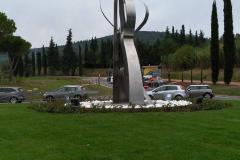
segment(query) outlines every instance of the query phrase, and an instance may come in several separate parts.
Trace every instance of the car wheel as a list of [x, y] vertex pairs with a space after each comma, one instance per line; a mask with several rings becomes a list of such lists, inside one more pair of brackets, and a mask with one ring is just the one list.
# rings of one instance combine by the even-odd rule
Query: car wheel
[[83, 97], [79, 95], [75, 95], [74, 98], [79, 100], [80, 102], [83, 98]]
[[11, 105], [12, 104], [14, 104], [18, 103], [18, 99], [16, 97], [12, 97], [10, 100]]
[[47, 102], [52, 102], [54, 99], [54, 97], [52, 96], [47, 96], [46, 98]]
[[179, 95], [177, 95], [177, 97], [176, 95], [174, 99], [178, 101], [178, 100], [182, 100], [183, 98], [183, 96]]
[[212, 98], [211, 94], [207, 93], [208, 94], [204, 94], [203, 98], [204, 96], [204, 99], [212, 99]]
[[148, 96], [152, 99], [150, 100], [154, 100], [154, 97], [151, 95]]

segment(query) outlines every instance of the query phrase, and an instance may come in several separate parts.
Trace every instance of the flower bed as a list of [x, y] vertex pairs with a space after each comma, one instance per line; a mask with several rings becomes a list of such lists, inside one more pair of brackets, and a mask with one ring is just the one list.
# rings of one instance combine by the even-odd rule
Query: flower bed
[[201, 103], [193, 103], [189, 101], [161, 101], [163, 100], [154, 101], [153, 100], [151, 104], [140, 105], [122, 104], [113, 104], [112, 100], [108, 101], [100, 101], [94, 100], [96, 101], [91, 101], [81, 102], [79, 106], [74, 106], [70, 103], [62, 102], [58, 101], [47, 103], [41, 103], [33, 104], [29, 107], [35, 110], [40, 112], [59, 113], [101, 113], [122, 112], [126, 113], [149, 112], [190, 112], [204, 110], [218, 110], [231, 107], [231, 103], [221, 101], [209, 100], [205, 100]]
[[192, 104], [192, 102], [186, 101], [164, 101], [160, 100], [156, 101], [153, 101], [152, 104], [139, 105], [123, 104], [112, 104], [114, 103], [110, 100], [111, 101], [100, 101], [97, 100], [93, 101], [81, 102], [80, 105], [81, 108], [92, 109], [90, 108], [94, 108], [117, 109], [130, 109], [134, 108], [136, 109], [147, 108], [145, 109], [151, 108], [155, 108], [174, 107], [187, 106]]

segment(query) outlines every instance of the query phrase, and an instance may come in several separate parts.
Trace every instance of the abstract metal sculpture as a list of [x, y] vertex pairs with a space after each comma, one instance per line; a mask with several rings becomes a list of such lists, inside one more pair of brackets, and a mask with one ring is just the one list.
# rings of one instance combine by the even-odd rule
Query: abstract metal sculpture
[[[110, 20], [106, 16], [103, 11], [100, 2], [100, 7], [103, 15], [109, 23], [113, 26], [114, 30], [113, 49], [114, 47], [113, 56], [113, 78], [114, 76], [113, 85], [113, 103], [125, 103], [140, 104], [144, 104], [144, 98], [145, 100], [143, 85], [141, 69], [137, 52], [135, 46], [134, 42], [134, 38], [136, 22], [136, 12], [135, 7], [134, 0], [114, 0], [114, 23], [112, 24]], [[147, 21], [149, 16], [149, 12], [148, 8], [145, 3], [146, 12], [144, 20], [136, 30], [138, 31], [145, 25]], [[118, 23], [118, 13], [119, 11], [120, 23], [120, 29]]]

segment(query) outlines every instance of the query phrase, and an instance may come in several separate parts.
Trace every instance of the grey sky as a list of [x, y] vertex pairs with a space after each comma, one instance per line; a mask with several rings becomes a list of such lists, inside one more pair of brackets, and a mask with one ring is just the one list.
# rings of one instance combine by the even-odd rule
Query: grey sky
[[[73, 41], [89, 39], [93, 36], [101, 37], [112, 33], [112, 28], [106, 22], [102, 16], [99, 9], [99, 0], [0, 0], [0, 11], [5, 12], [9, 18], [14, 19], [18, 28], [16, 35], [20, 35], [32, 43], [33, 47], [40, 47], [43, 45], [48, 45], [51, 36], [53, 36], [56, 43], [60, 45], [65, 43], [68, 28], [73, 28]], [[186, 29], [192, 28], [194, 30], [198, 30], [202, 29], [208, 37], [210, 34], [210, 19], [212, 3], [212, 0], [144, 0], [148, 5], [150, 9], [150, 18], [148, 23], [143, 30], [160, 31], [164, 31], [166, 27], [174, 25], [179, 29], [183, 23], [186, 25]], [[234, 23], [235, 34], [240, 32], [240, 0], [232, 0], [233, 5]], [[223, 31], [223, 0], [217, 0], [219, 17], [220, 29], [221, 35]], [[113, 0], [103, 0], [103, 7], [107, 14], [112, 20], [112, 12]], [[137, 5], [138, 19], [144, 16], [143, 7], [137, 0], [135, 0]]]

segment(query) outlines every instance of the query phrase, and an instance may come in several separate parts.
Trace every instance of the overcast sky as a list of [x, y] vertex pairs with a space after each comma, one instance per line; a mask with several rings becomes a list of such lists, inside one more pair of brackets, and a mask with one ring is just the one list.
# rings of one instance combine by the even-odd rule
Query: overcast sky
[[[31, 42], [33, 47], [40, 47], [44, 45], [48, 46], [50, 38], [52, 35], [56, 43], [60, 45], [65, 43], [68, 28], [73, 28], [73, 40], [75, 41], [89, 39], [93, 36], [101, 37], [112, 33], [112, 29], [102, 16], [99, 7], [99, 0], [0, 0], [0, 11], [6, 13], [9, 18], [14, 19], [18, 29], [15, 35], [19, 35]], [[210, 24], [212, 0], [144, 0], [150, 8], [150, 17], [148, 23], [142, 30], [157, 31], [164, 31], [167, 26], [174, 26], [180, 28], [182, 24], [185, 24], [187, 31], [190, 27], [194, 30], [203, 30], [207, 37], [210, 35]], [[234, 30], [236, 34], [240, 32], [240, 0], [232, 0], [233, 5], [234, 23]], [[111, 20], [112, 18], [112, 14], [113, 0], [102, 0], [104, 10]], [[218, 6], [219, 22], [221, 35], [223, 31], [223, 0], [217, 0]], [[144, 8], [139, 1], [135, 0], [138, 17], [138, 22], [144, 15]]]

